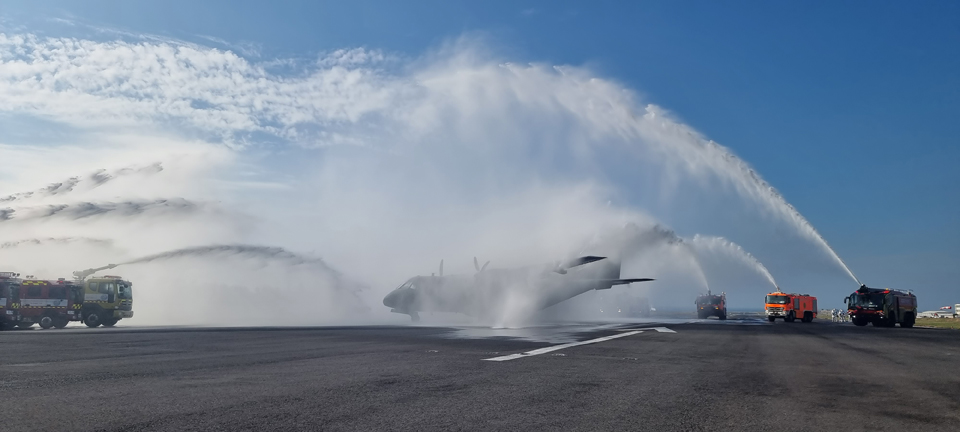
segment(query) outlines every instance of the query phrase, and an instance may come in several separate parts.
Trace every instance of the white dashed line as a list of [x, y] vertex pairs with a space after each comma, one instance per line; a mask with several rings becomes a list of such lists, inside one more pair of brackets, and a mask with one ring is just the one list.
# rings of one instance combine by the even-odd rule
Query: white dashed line
[[653, 330], [659, 332], [676, 333], [674, 331], [664, 327], [658, 327], [654, 328], [634, 329], [622, 333], [604, 337], [589, 340], [558, 345], [542, 348], [522, 353], [482, 359], [486, 361], [505, 361], [534, 356], [572, 347], [602, 342], [614, 339], [633, 335], [641, 333], [646, 330]]

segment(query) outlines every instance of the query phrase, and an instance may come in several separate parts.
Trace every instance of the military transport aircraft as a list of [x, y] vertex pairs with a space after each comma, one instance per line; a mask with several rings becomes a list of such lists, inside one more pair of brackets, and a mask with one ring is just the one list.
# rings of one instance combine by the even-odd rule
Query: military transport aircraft
[[474, 257], [474, 266], [477, 272], [473, 275], [443, 275], [443, 260], [438, 275], [413, 277], [383, 298], [383, 305], [391, 308], [391, 312], [409, 315], [413, 321], [419, 321], [419, 312], [455, 312], [477, 317], [490, 316], [506, 307], [521, 307], [531, 311], [543, 309], [592, 290], [604, 290], [616, 285], [655, 280], [650, 278], [630, 279], [620, 279], [620, 262], [605, 257], [593, 256], [583, 256], [563, 264], [559, 263], [509, 269], [487, 269], [489, 261], [481, 267]]

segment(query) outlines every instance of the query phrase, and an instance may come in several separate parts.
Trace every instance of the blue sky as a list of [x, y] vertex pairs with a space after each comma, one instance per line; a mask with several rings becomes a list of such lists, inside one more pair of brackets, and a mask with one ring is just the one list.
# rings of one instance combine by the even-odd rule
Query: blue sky
[[960, 4], [953, 2], [710, 2], [706, 1], [548, 2], [215, 2], [31, 2], [7, 2], [0, 11], [5, 27], [43, 35], [109, 39], [110, 35], [90, 29], [105, 28], [162, 36], [236, 51], [249, 59], [309, 58], [341, 48], [364, 47], [414, 59], [463, 35], [480, 38], [501, 56], [522, 61], [584, 66], [635, 91], [746, 160], [817, 228], [866, 284], [929, 289], [939, 302], [951, 301], [960, 291], [960, 178], [960, 73]]

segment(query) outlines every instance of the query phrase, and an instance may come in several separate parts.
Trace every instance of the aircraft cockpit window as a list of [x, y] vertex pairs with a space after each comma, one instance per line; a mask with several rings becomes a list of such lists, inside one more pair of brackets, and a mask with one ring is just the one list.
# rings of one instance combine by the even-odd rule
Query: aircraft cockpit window
[[407, 281], [407, 282], [398, 287], [397, 290], [403, 289], [406, 288], [413, 288], [413, 282], [411, 281]]

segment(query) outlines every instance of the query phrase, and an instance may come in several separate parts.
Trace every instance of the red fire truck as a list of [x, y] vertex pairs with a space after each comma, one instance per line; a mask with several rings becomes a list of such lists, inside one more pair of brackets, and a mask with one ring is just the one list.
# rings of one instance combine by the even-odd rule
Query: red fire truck
[[0, 272], [0, 329], [8, 329], [14, 327], [19, 320], [19, 292], [21, 284], [21, 280], [18, 273], [10, 272]]
[[22, 279], [19, 291], [19, 320], [17, 324], [18, 328], [29, 328], [38, 323], [42, 328], [47, 329], [52, 327], [63, 328], [71, 321], [80, 321], [84, 297], [83, 286], [62, 278], [56, 281], [29, 279]]
[[777, 292], [769, 293], [765, 299], [765, 311], [769, 321], [773, 322], [778, 318], [783, 318], [785, 322], [792, 322], [799, 318], [803, 322], [811, 322], [816, 318], [818, 310], [816, 297], [811, 296], [807, 294], [792, 294], [784, 293], [778, 289]]
[[911, 328], [915, 323], [917, 312], [917, 300], [915, 295], [907, 290], [899, 290], [870, 288], [862, 284], [859, 289], [845, 299], [848, 305], [848, 313], [853, 323], [857, 326], [864, 326], [870, 323], [878, 327], [894, 327], [898, 322], [902, 328]]

